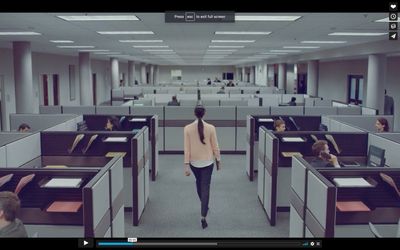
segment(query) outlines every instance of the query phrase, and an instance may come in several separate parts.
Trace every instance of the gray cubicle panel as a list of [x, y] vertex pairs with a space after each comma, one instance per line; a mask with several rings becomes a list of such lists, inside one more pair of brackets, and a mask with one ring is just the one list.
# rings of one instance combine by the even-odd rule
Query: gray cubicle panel
[[12, 142], [5, 145], [6, 159], [6, 168], [15, 168], [19, 167], [29, 161], [36, 158], [41, 155], [41, 146], [40, 133], [34, 133]]
[[43, 130], [44, 131], [76, 131], [77, 129], [77, 123], [81, 122], [83, 120], [83, 116], [81, 115], [77, 116], [76, 117], [76, 118], [71, 119], [64, 122], [51, 127]]
[[7, 149], [6, 151], [7, 144], [9, 144], [15, 141], [17, 141], [25, 137], [32, 135], [32, 133], [28, 133], [10, 132], [0, 132], [0, 168], [6, 168], [7, 166]]
[[[145, 93], [147, 92], [143, 92], [145, 91], [143, 90], [147, 88], [131, 87], [124, 87], [123, 90], [123, 96], [126, 97], [130, 97], [140, 95], [141, 93]], [[149, 92], [152, 93], [153, 93], [153, 91]]]
[[[263, 127], [259, 127], [258, 140], [257, 155], [258, 155], [256, 163], [257, 163], [258, 174], [257, 175], [258, 180], [257, 181], [257, 191], [258, 197], [262, 205], [264, 204], [264, 187], [265, 179], [264, 181], [265, 175], [265, 167], [264, 169], [265, 161], [265, 147], [266, 135], [266, 131], [265, 127], [261, 126]], [[255, 149], [256, 151], [256, 146]]]
[[160, 107], [142, 106], [135, 107], [137, 106], [131, 108], [131, 115], [139, 115], [137, 116], [144, 115], [149, 115], [156, 114], [158, 117], [158, 146], [160, 151], [164, 151], [164, 107]]
[[304, 107], [302, 106], [282, 106], [278, 107], [271, 107], [271, 115], [304, 115]]
[[314, 102], [314, 106], [332, 106], [332, 100], [327, 99], [323, 99], [321, 100], [315, 99]]
[[251, 115], [247, 115], [246, 124], [246, 172], [249, 177], [249, 181], [253, 181], [254, 175], [254, 164], [255, 166], [254, 159], [255, 161], [254, 154], [254, 147], [253, 146], [255, 142], [255, 133], [252, 132], [255, 130], [255, 119]]
[[296, 99], [296, 103], [302, 103], [306, 102], [304, 100], [304, 94], [283, 94], [282, 97], [281, 102], [283, 103], [287, 103], [292, 100], [290, 99], [293, 97], [297, 98]]
[[336, 202], [337, 190], [335, 186], [315, 169], [310, 167], [307, 172], [306, 200], [305, 223], [305, 237], [334, 237], [335, 233], [334, 231], [336, 207]]
[[382, 133], [375, 133], [375, 135], [385, 138], [400, 144], [400, 132], [386, 132]]
[[279, 106], [281, 96], [279, 95], [281, 94], [262, 94], [257, 96], [259, 96], [259, 98], [262, 98], [262, 106], [269, 106], [271, 107], [276, 106], [274, 107]]
[[142, 98], [144, 99], [135, 100], [133, 101], [133, 105], [131, 106], [153, 106], [154, 100], [154, 99], [145, 98], [147, 99]]
[[203, 106], [207, 107], [210, 106], [220, 106], [220, 100], [213, 100], [203, 99], [202, 97], [201, 101]]
[[196, 119], [194, 115], [194, 107], [170, 106], [164, 106], [165, 115], [164, 124], [163, 123], [164, 131], [164, 140], [165, 144], [164, 147], [164, 151], [183, 151], [183, 127], [192, 122]]
[[246, 146], [248, 143], [246, 139], [246, 137], [250, 132], [249, 127], [246, 127], [246, 119], [248, 115], [269, 115], [270, 113], [270, 107], [247, 107], [243, 106], [241, 107], [237, 107], [236, 110], [236, 150], [238, 151], [242, 151], [246, 150]]
[[126, 106], [96, 106], [96, 114], [109, 115], [129, 115], [130, 113], [130, 107]]
[[181, 106], [195, 107], [196, 106], [198, 101], [195, 99], [190, 100], [182, 99], [180, 101]]
[[305, 108], [304, 106], [304, 115], [336, 115], [338, 111], [337, 108], [338, 107], [326, 107], [322, 106], [310, 107], [306, 106]]
[[41, 106], [43, 105], [39, 106], [39, 113], [42, 114], [61, 114], [62, 112], [61, 106]]
[[304, 227], [305, 223], [305, 214], [306, 192], [307, 174], [307, 170], [306, 163], [304, 163], [304, 159], [296, 156], [292, 158], [291, 188], [290, 201], [290, 222], [289, 237], [305, 237]]
[[158, 92], [156, 88], [143, 88], [141, 89], [143, 94], [153, 94], [154, 92], [155, 89], [158, 94]]
[[359, 107], [350, 106], [348, 107], [337, 107], [338, 112], [336, 113], [339, 115], [361, 115], [361, 108]]
[[228, 87], [225, 89], [229, 92], [230, 96], [231, 94], [235, 95], [236, 94], [240, 94], [241, 92], [241, 90], [237, 88]]
[[71, 114], [10, 114], [10, 127], [11, 131], [17, 131], [20, 124], [25, 123], [29, 125], [31, 129], [30, 132], [40, 131], [54, 126], [60, 124], [77, 117], [77, 115]]
[[260, 106], [260, 98], [251, 98], [247, 100], [247, 106], [256, 107]]
[[151, 138], [151, 155], [150, 159], [152, 178], [151, 176], [152, 181], [155, 181], [158, 173], [159, 159], [158, 161], [159, 151], [159, 140], [161, 140], [159, 134], [160, 129], [159, 128], [159, 124], [158, 115], [154, 115], [151, 120], [151, 124], [150, 129], [152, 130], [150, 134], [154, 136], [155, 137]]
[[[368, 136], [368, 146], [372, 145], [381, 148], [385, 150], [385, 153], [386, 165], [395, 168], [399, 168], [400, 166], [399, 161], [400, 163], [400, 142], [395, 139], [389, 139], [391, 133], [386, 135], [383, 134], [385, 133], [376, 133], [378, 134], [369, 133]], [[396, 137], [398, 138], [398, 133]]]
[[304, 98], [305, 103], [304, 106], [307, 107], [314, 106], [314, 102], [315, 98]]
[[0, 168], [5, 168], [6, 166], [6, 147], [4, 146], [0, 146]]
[[265, 129], [265, 145], [264, 182], [264, 202], [263, 206], [266, 213], [271, 226], [273, 226], [276, 224], [277, 208], [277, 185], [278, 169], [277, 162], [278, 158], [277, 154], [278, 146], [278, 140], [272, 132]]
[[144, 204], [146, 204], [149, 198], [149, 194], [150, 172], [151, 161], [150, 160], [152, 155], [151, 154], [151, 150], [149, 140], [146, 138], [149, 138], [149, 129], [145, 129], [143, 132], [143, 148], [144, 154], [143, 152], [144, 170]]
[[247, 106], [248, 102], [247, 100], [222, 100], [221, 98], [220, 105], [221, 106]]
[[63, 113], [66, 114], [96, 114], [96, 106], [62, 106]]

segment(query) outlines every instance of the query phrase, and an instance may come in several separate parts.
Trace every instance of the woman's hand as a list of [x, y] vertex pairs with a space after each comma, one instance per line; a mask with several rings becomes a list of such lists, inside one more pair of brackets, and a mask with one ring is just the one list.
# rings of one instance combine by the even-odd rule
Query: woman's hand
[[190, 169], [188, 165], [185, 165], [184, 168], [184, 172], [185, 176], [190, 176]]
[[217, 169], [217, 171], [221, 170], [222, 166], [221, 161], [216, 161]]

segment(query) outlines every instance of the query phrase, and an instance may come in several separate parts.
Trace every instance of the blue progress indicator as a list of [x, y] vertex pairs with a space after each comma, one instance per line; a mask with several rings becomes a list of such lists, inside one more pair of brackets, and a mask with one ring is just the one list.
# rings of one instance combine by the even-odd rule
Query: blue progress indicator
[[98, 242], [98, 246], [134, 246], [134, 243], [132, 242]]

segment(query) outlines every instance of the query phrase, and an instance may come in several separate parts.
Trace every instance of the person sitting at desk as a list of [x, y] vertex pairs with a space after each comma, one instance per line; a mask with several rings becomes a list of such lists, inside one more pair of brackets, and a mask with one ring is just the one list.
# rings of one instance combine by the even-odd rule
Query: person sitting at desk
[[291, 106], [296, 106], [296, 98], [294, 97], [292, 97], [290, 102], [288, 102], [288, 105]]
[[16, 217], [17, 211], [20, 207], [20, 201], [18, 197], [15, 193], [7, 191], [3, 191], [5, 192], [0, 192], [0, 238], [17, 238], [28, 237], [25, 227], [21, 221]]
[[222, 82], [217, 78], [219, 77], [215, 77], [214, 83], [215, 82]]
[[209, 77], [207, 80], [207, 85], [211, 85], [212, 83]]
[[105, 129], [109, 131], [118, 131], [119, 129], [119, 119], [117, 117], [113, 116], [107, 118], [107, 121]]
[[177, 97], [176, 96], [172, 96], [172, 100], [170, 102], [169, 101], [167, 105], [170, 106], [180, 106], [180, 102], [177, 101]]
[[227, 85], [227, 87], [235, 87], [235, 85], [232, 80], [230, 80]]
[[316, 168], [331, 167], [340, 168], [340, 166], [338, 160], [336, 156], [330, 153], [329, 147], [327, 141], [323, 140], [317, 140], [312, 146], [312, 151], [316, 158], [311, 161], [310, 165]]
[[389, 124], [387, 120], [387, 119], [380, 117], [382, 118], [378, 118], [375, 124], [375, 126], [377, 130], [377, 132], [388, 132], [389, 130]]
[[223, 85], [217, 93], [218, 94], [225, 94], [224, 87]]
[[286, 126], [284, 121], [280, 119], [276, 120], [275, 119], [274, 125], [275, 131], [278, 132], [284, 132], [286, 130]]
[[23, 123], [19, 126], [18, 131], [19, 132], [29, 132], [30, 128], [31, 129], [29, 125], [25, 123]]

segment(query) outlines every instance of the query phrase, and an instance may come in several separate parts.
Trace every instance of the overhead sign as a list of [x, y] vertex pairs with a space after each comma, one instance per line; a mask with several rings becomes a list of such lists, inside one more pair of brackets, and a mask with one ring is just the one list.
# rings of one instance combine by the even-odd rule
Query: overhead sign
[[222, 12], [214, 11], [169, 11], [165, 13], [165, 22], [168, 23], [231, 23], [235, 22], [235, 15], [233, 11], [226, 11]]

